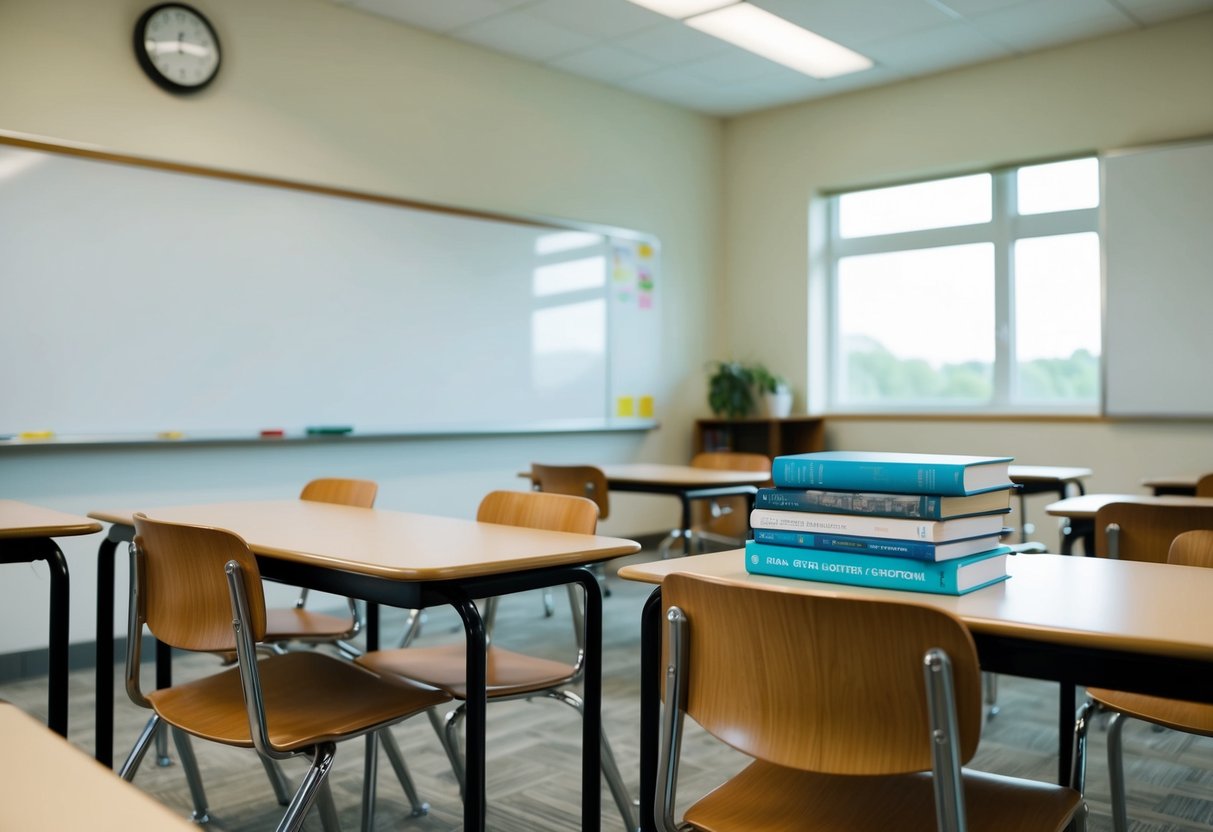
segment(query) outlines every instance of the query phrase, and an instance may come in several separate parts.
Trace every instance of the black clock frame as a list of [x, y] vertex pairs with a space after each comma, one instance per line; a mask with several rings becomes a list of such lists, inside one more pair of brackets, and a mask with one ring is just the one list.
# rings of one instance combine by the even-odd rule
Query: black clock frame
[[[169, 92], [176, 94], [194, 94], [208, 87], [218, 75], [222, 64], [222, 48], [215, 27], [205, 15], [193, 6], [178, 2], [165, 2], [153, 6], [144, 11], [136, 21], [133, 34], [133, 47], [137, 61], [146, 74], [159, 86]], [[199, 84], [189, 85], [180, 84], [167, 77], [155, 66], [147, 52], [145, 45], [145, 31], [147, 23], [154, 14], [165, 8], [177, 8], [182, 9], [198, 17], [210, 31], [218, 58], [215, 68], [208, 78]]]

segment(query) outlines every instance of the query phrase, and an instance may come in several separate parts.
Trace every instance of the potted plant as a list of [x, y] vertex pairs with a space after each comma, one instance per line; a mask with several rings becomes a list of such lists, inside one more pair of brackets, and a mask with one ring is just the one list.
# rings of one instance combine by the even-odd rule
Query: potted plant
[[734, 419], [747, 417], [755, 407], [754, 388], [754, 378], [752, 370], [740, 362], [732, 361], [716, 361], [709, 364], [710, 372], [708, 391], [708, 402], [712, 411], [717, 417]]
[[752, 367], [750, 371], [754, 384], [762, 396], [766, 415], [770, 418], [784, 418], [790, 415], [792, 406], [792, 392], [785, 378], [780, 374], [771, 372], [762, 363]]

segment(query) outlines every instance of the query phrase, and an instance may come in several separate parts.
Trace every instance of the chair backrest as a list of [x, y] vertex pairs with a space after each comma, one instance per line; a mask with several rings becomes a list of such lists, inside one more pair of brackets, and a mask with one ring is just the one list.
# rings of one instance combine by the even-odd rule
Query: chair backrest
[[378, 487], [376, 482], [368, 480], [340, 478], [323, 478], [310, 481], [304, 486], [299, 499], [367, 508], [373, 507]]
[[1203, 474], [1198, 480], [1195, 489], [1195, 496], [1202, 497], [1213, 497], [1213, 473]]
[[[1104, 505], [1096, 512], [1095, 527], [1096, 542], [1095, 553], [1101, 557], [1116, 557], [1128, 560], [1166, 563], [1172, 542], [1182, 532], [1197, 529], [1213, 529], [1213, 505], [1203, 506], [1178, 503], [1148, 503], [1118, 502]], [[1110, 525], [1116, 527], [1109, 532]]]
[[250, 628], [254, 642], [264, 639], [266, 624], [265, 602], [258, 567], [254, 556], [243, 539], [228, 530], [151, 520], [141, 513], [134, 517], [138, 581], [136, 593], [139, 599], [141, 618], [158, 639], [174, 647], [195, 651], [233, 651], [236, 646], [231, 599], [225, 567], [229, 561], [236, 561], [241, 567], [251, 615]]
[[1213, 530], [1192, 530], [1177, 535], [1171, 543], [1168, 554], [1167, 562], [1172, 564], [1203, 567], [1213, 567]]
[[598, 517], [598, 509], [594, 502], [586, 498], [558, 493], [510, 491], [494, 491], [486, 495], [479, 505], [476, 519], [481, 522], [495, 523], [530, 528], [586, 534], [595, 534]]
[[537, 491], [578, 496], [590, 499], [597, 505], [599, 519], [606, 519], [609, 515], [609, 495], [607, 478], [601, 469], [587, 465], [548, 465], [533, 463], [531, 467], [531, 478], [533, 486]]
[[924, 655], [934, 647], [943, 650], [952, 662], [961, 763], [971, 758], [978, 745], [982, 715], [980, 670], [973, 641], [962, 621], [941, 610], [884, 600], [804, 594], [774, 586], [744, 585], [686, 574], [671, 574], [661, 584], [664, 607], [678, 606], [687, 618], [686, 713], [717, 738], [751, 756], [783, 766], [821, 773], [871, 775], [924, 771], [932, 769], [932, 742], [924, 675]]

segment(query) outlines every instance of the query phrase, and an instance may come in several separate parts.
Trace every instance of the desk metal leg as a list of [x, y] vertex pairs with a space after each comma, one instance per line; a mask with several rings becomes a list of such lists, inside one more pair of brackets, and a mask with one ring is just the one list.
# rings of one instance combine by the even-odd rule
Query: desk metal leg
[[120, 539], [110, 536], [100, 544], [97, 561], [96, 614], [95, 641], [95, 759], [108, 768], [113, 768], [113, 726], [114, 704], [113, 690], [114, 662], [114, 639], [113, 624], [115, 600], [115, 556]]
[[691, 552], [692, 539], [691, 501], [684, 495], [681, 501], [681, 519], [683, 539], [683, 552], [684, 556], [689, 556], [695, 553]]
[[599, 583], [591, 572], [585, 571], [576, 579], [585, 591], [584, 637], [585, 655], [583, 686], [584, 709], [583, 713], [582, 762], [582, 830], [599, 830], [601, 823], [601, 763], [602, 731], [601, 717], [602, 691], [602, 595]]
[[49, 680], [48, 705], [48, 727], [63, 736], [67, 737], [68, 709], [68, 623], [70, 592], [68, 568], [65, 557], [53, 540], [47, 539], [47, 546], [44, 556], [50, 572]]
[[659, 745], [661, 665], [661, 620], [662, 602], [661, 589], [658, 585], [647, 599], [642, 611], [640, 657], [641, 678], [640, 743], [639, 821], [641, 832], [656, 832], [654, 813]]
[[474, 601], [465, 594], [452, 594], [451, 602], [463, 621], [466, 635], [466, 680], [467, 694], [465, 718], [465, 763], [464, 826], [465, 832], [478, 832], [485, 829], [486, 809], [485, 787], [486, 707], [486, 634], [483, 619]]
[[371, 652], [379, 649], [380, 637], [380, 612], [378, 603], [367, 601], [366, 606], [366, 651]]
[[1073, 758], [1073, 735], [1076, 713], [1075, 699], [1076, 695], [1076, 687], [1074, 683], [1068, 682], [1059, 682], [1059, 693], [1058, 728], [1059, 735], [1058, 746], [1059, 763], [1057, 784], [1065, 786], [1070, 784], [1072, 762]]

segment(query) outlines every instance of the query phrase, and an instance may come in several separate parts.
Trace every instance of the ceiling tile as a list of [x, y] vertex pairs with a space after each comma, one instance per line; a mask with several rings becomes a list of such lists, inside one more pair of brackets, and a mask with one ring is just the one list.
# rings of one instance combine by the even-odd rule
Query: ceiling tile
[[862, 52], [861, 45], [870, 41], [942, 25], [953, 19], [946, 11], [925, 0], [816, 0], [810, 3], [803, 0], [756, 0], [755, 4], [781, 17], [850, 48]]
[[549, 66], [607, 82], [614, 82], [659, 69], [661, 65], [641, 55], [607, 45], [594, 47], [565, 55], [548, 62]]
[[720, 40], [691, 28], [677, 21], [668, 20], [649, 29], [615, 39], [613, 45], [640, 54], [663, 65], [668, 66], [701, 59], [735, 48], [729, 46]]
[[396, 20], [419, 28], [442, 33], [503, 12], [524, 4], [530, 0], [445, 0], [438, 2], [431, 0], [347, 0], [347, 5]]
[[597, 39], [610, 39], [656, 26], [665, 22], [667, 18], [629, 2], [604, 2], [600, 0], [542, 0], [526, 8], [527, 12], [564, 28]]
[[973, 27], [959, 21], [952, 21], [947, 25], [867, 44], [865, 48], [868, 55], [880, 65], [905, 74], [920, 75], [939, 71], [963, 65], [1012, 56], [1012, 50], [1000, 44]]
[[1213, 10], [1213, 0], [1111, 0], [1118, 6], [1122, 8], [1141, 24], [1149, 25], [1175, 18], [1206, 11]]
[[524, 10], [506, 12], [453, 30], [451, 34], [459, 39], [532, 60], [545, 61], [586, 48], [593, 44], [593, 39], [529, 14]]
[[737, 49], [725, 51], [698, 61], [688, 62], [681, 66], [688, 72], [710, 82], [727, 84], [764, 78], [773, 81], [774, 76], [783, 73], [803, 77], [803, 74], [745, 50]]
[[1086, 37], [1093, 37], [1135, 27], [1135, 23], [1127, 14], [1103, 0], [1030, 0], [1021, 4], [966, 18], [969, 23], [989, 37], [1021, 53], [1051, 47]]

